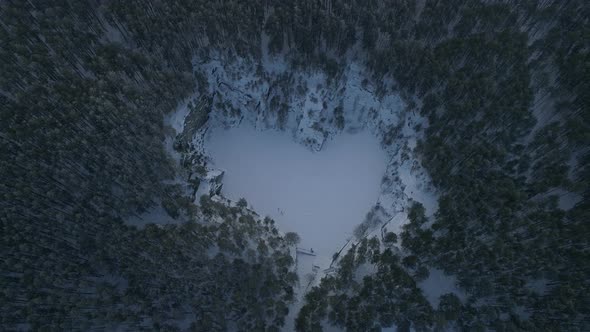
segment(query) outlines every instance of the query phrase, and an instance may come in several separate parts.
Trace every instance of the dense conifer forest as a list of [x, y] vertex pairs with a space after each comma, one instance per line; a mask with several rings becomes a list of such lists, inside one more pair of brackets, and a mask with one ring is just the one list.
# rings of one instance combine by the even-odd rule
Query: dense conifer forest
[[[147, 1], [75, 0], [0, 1], [0, 331], [114, 330], [277, 331], [285, 324], [296, 281], [291, 250], [295, 242], [242, 202], [236, 204], [203, 196], [197, 206], [178, 178], [198, 186], [199, 156], [190, 155], [189, 135], [206, 121], [208, 112], [216, 111], [211, 97], [199, 100], [188, 129], [173, 144], [184, 160], [178, 166], [162, 145], [170, 131], [161, 120], [195, 90], [206, 96], [208, 85], [194, 60], [216, 52], [260, 62], [265, 39], [270, 53], [288, 58], [291, 68], [315, 68], [337, 81], [352, 53], [366, 64], [377, 95], [386, 95], [388, 79], [409, 104], [408, 111], [418, 113], [429, 121], [415, 150], [440, 195], [436, 214], [429, 219], [418, 202], [408, 210], [410, 221], [399, 234], [384, 230], [380, 236], [357, 239], [353, 247], [339, 256], [335, 272], [308, 293], [295, 322], [298, 331], [319, 331], [330, 325], [350, 331], [371, 331], [394, 325], [401, 331], [459, 330], [468, 331], [582, 331], [590, 329], [590, 189], [590, 5], [585, 1], [329, 0], [257, 1], [151, 0]], [[467, 295], [443, 294], [437, 307], [431, 306], [417, 286], [432, 267], [454, 275]], [[139, 228], [123, 222], [159, 204], [183, 223]], [[285, 117], [286, 105], [276, 101], [276, 113]], [[342, 108], [333, 111], [343, 128]], [[375, 266], [375, 273], [363, 275], [366, 265]]]

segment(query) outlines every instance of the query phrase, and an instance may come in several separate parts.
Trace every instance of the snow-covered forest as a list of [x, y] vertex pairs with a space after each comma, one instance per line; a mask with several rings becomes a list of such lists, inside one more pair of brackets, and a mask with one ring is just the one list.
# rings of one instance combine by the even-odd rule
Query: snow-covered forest
[[0, 1], [0, 331], [322, 331], [581, 331], [590, 330], [590, 228], [590, 93], [590, 6], [584, 1], [442, 1], [430, 0], [322, 1], [50, 0], [46, 1]]

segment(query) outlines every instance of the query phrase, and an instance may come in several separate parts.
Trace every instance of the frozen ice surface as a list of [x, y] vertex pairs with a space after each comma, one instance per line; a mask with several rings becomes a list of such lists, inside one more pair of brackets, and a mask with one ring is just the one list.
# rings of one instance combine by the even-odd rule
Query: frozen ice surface
[[375, 137], [366, 132], [339, 135], [325, 144], [321, 152], [315, 152], [295, 142], [287, 133], [271, 130], [258, 131], [246, 123], [239, 127], [228, 129], [214, 128], [207, 139], [206, 147], [215, 167], [226, 170], [222, 194], [233, 200], [244, 197], [253, 208], [262, 215], [270, 215], [284, 232], [295, 231], [302, 237], [300, 247], [311, 248], [320, 255], [331, 255], [342, 246], [351, 235], [355, 226], [360, 223], [379, 197], [381, 180], [387, 164], [386, 156]]

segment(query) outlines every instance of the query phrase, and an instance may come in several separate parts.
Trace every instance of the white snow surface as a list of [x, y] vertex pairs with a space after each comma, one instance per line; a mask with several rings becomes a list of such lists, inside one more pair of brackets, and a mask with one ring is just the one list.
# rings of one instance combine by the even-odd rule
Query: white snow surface
[[183, 131], [185, 124], [185, 119], [189, 112], [188, 103], [196, 97], [192, 96], [187, 98], [181, 102], [178, 106], [176, 111], [168, 114], [164, 116], [164, 123], [172, 127], [177, 133], [181, 133]]
[[354, 227], [362, 221], [366, 214], [379, 198], [381, 181], [387, 165], [386, 155], [375, 138], [367, 132], [352, 134], [342, 134], [327, 142], [319, 154], [295, 142], [287, 133], [273, 130], [259, 131], [245, 123], [240, 126], [229, 129], [214, 128], [207, 137], [206, 147], [215, 167], [226, 170], [222, 194], [233, 200], [244, 197], [255, 210], [276, 220], [280, 229], [285, 232], [295, 231], [302, 237], [300, 247], [314, 250], [318, 255], [330, 256], [351, 237]]
[[[429, 217], [437, 210], [437, 197], [430, 183], [429, 176], [416, 159], [412, 150], [421, 134], [413, 130], [417, 124], [427, 128], [427, 122], [414, 112], [405, 111], [406, 105], [397, 93], [389, 93], [379, 98], [374, 93], [376, 87], [365, 75], [367, 69], [354, 61], [348, 64], [336, 84], [329, 84], [324, 73], [320, 71], [287, 70], [284, 59], [265, 55], [262, 64], [265, 71], [262, 75], [256, 71], [257, 66], [241, 58], [225, 59], [220, 54], [208, 59], [199, 61], [195, 58], [195, 65], [207, 76], [209, 93], [217, 95], [216, 105], [227, 105], [222, 107], [215, 106], [207, 126], [195, 136], [202, 137], [206, 131], [219, 127], [228, 128], [247, 123], [260, 130], [265, 129], [275, 130], [280, 127], [277, 121], [277, 115], [270, 102], [276, 96], [285, 101], [289, 109], [283, 131], [291, 133], [293, 140], [317, 152], [323, 149], [323, 145], [343, 133], [368, 132], [378, 139], [375, 145], [381, 145], [389, 159], [384, 177], [378, 202], [390, 218], [405, 210], [411, 200], [423, 203]], [[290, 78], [291, 90], [296, 90], [285, 100], [278, 82], [286, 73]], [[343, 115], [346, 124], [343, 130], [337, 128], [333, 112], [340, 104], [343, 108]], [[193, 144], [203, 151], [202, 138], [193, 140]], [[236, 109], [240, 111], [235, 115], [230, 114]], [[387, 135], [389, 143], [384, 144]], [[294, 89], [295, 85], [303, 89]]]
[[428, 278], [418, 283], [419, 288], [423, 291], [424, 295], [435, 310], [440, 302], [439, 296], [449, 293], [453, 293], [464, 303], [467, 297], [464, 291], [459, 288], [455, 276], [446, 275], [442, 270], [432, 268], [428, 270], [430, 273]]
[[176, 219], [172, 218], [165, 210], [159, 202], [158, 204], [141, 214], [129, 217], [125, 221], [126, 225], [135, 226], [140, 229], [144, 228], [146, 225], [151, 224], [163, 225], [168, 224], [176, 224], [181, 223], [182, 218]]

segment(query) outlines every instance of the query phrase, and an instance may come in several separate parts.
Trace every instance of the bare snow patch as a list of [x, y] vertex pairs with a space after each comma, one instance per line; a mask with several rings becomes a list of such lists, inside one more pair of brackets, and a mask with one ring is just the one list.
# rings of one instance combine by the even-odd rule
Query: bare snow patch
[[135, 226], [141, 229], [145, 227], [148, 224], [157, 224], [161, 225], [166, 224], [177, 224], [181, 222], [175, 219], [169, 215], [160, 203], [155, 206], [147, 211], [141, 214], [130, 217], [125, 220], [125, 224], [131, 226]]
[[281, 230], [298, 232], [302, 239], [300, 246], [304, 248], [313, 248], [317, 254], [329, 257], [351, 237], [355, 226], [364, 220], [366, 214], [379, 198], [381, 179], [387, 164], [386, 156], [376, 139], [369, 133], [343, 134], [325, 143], [321, 153], [315, 153], [295, 142], [287, 133], [269, 130], [258, 131], [248, 125], [227, 130], [215, 128], [207, 139], [206, 146], [215, 166], [226, 170], [222, 191], [223, 195], [233, 200], [244, 197], [256, 211], [270, 216], [278, 222]]
[[184, 130], [185, 120], [190, 110], [188, 106], [190, 102], [194, 99], [195, 96], [191, 96], [181, 102], [175, 111], [168, 114], [164, 116], [164, 121], [165, 125], [169, 125], [175, 130], [177, 134], [182, 132]]
[[467, 295], [457, 285], [456, 277], [447, 275], [441, 270], [433, 268], [429, 269], [429, 277], [418, 283], [419, 288], [423, 291], [424, 295], [433, 308], [437, 308], [440, 300], [440, 296], [449, 293], [454, 293], [463, 303], [466, 299]]

